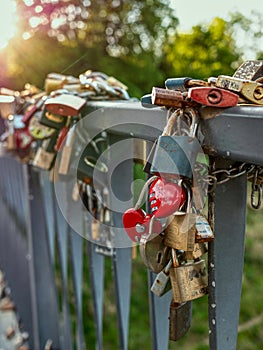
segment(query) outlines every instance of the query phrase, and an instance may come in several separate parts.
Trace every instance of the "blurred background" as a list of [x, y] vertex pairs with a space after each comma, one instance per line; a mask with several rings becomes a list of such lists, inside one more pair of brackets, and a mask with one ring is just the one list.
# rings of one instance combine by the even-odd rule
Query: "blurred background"
[[[232, 75], [238, 66], [246, 59], [263, 59], [263, 14], [256, 9], [246, 13], [237, 11], [230, 12], [226, 10], [218, 12], [219, 16], [206, 15], [206, 8], [203, 3], [201, 10], [200, 21], [197, 13], [184, 1], [189, 13], [189, 21], [187, 25], [180, 17], [180, 13], [184, 14], [182, 1], [177, 2], [160, 0], [110, 0], [9, 0], [0, 2], [0, 86], [21, 91], [26, 83], [34, 84], [40, 89], [44, 88], [44, 81], [48, 73], [53, 72], [76, 76], [89, 69], [103, 72], [116, 77], [128, 86], [130, 96], [139, 97], [150, 92], [153, 86], [164, 87], [164, 81], [169, 77], [181, 77], [186, 76], [203, 79], [222, 74]], [[238, 343], [238, 350], [263, 349], [263, 282], [262, 276], [263, 255], [263, 210], [254, 211], [248, 202], [245, 263]], [[150, 349], [150, 329], [148, 320], [147, 273], [138, 253], [134, 262], [130, 322], [129, 349]], [[207, 297], [193, 302], [193, 318], [191, 330], [179, 343], [170, 343], [170, 349], [199, 350], [209, 349], [208, 336]], [[111, 281], [106, 278], [105, 285], [105, 318], [104, 323], [105, 350], [117, 349], [116, 310], [111, 302], [114, 298]], [[89, 348], [95, 348], [95, 336], [90, 299], [91, 295], [89, 285], [84, 285], [84, 328]], [[106, 275], [111, 275], [111, 267], [109, 262]], [[191, 26], [191, 18], [195, 18], [195, 23]], [[74, 298], [71, 306], [74, 308]]]
[[[164, 80], [168, 77], [188, 76], [203, 79], [221, 74], [231, 74], [244, 59], [263, 59], [263, 41], [262, 30], [263, 12], [258, 1], [240, 8], [240, 12], [227, 12], [229, 6], [225, 0], [216, 5], [204, 0], [200, 5], [190, 1], [136, 0], [132, 1], [122, 0], [10, 0], [0, 2], [0, 85], [15, 89], [22, 89], [27, 81], [41, 88], [48, 72], [55, 72], [77, 76], [88, 69], [97, 70], [116, 76], [129, 86], [130, 95], [139, 97], [151, 90], [152, 86], [164, 86]], [[218, 13], [224, 14], [225, 18], [211, 17]], [[254, 6], [254, 10], [247, 11], [248, 6]]]

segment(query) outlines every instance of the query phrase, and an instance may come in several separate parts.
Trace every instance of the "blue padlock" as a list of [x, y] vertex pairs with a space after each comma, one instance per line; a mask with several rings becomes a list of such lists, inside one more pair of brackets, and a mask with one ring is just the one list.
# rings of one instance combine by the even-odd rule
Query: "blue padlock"
[[180, 78], [170, 78], [165, 81], [165, 87], [168, 89], [173, 90], [177, 90], [183, 92], [187, 92], [187, 82], [193, 78], [187, 77], [182, 77]]
[[201, 151], [201, 146], [197, 138], [189, 136], [160, 136], [157, 143], [151, 166], [150, 171], [151, 173], [166, 174], [178, 175], [182, 177], [192, 178], [195, 164], [198, 153]]

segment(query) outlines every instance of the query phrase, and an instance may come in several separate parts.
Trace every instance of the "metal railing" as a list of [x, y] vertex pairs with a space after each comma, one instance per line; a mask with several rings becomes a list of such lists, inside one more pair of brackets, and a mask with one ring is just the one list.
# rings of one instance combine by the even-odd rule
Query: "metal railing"
[[[105, 261], [111, 261], [115, 299], [111, 301], [116, 307], [117, 326], [120, 350], [128, 349], [129, 321], [131, 294], [132, 262], [132, 247], [113, 248], [109, 256], [99, 253], [94, 243], [84, 238], [91, 229], [91, 222], [81, 202], [72, 200], [72, 193], [76, 180], [71, 178], [55, 184], [50, 181], [48, 172], [34, 169], [31, 165], [21, 164], [11, 157], [5, 156], [0, 159], [1, 176], [0, 181], [0, 208], [1, 218], [0, 241], [0, 266], [11, 289], [18, 313], [29, 336], [30, 349], [43, 350], [50, 344], [52, 349], [60, 350], [83, 349], [90, 348], [89, 335], [83, 327], [83, 318], [92, 318], [95, 326], [96, 338], [96, 349], [103, 349], [103, 318]], [[215, 193], [215, 241], [209, 244], [208, 260], [209, 274], [208, 320], [210, 350], [232, 350], [236, 349], [244, 256], [246, 217], [247, 179], [245, 174], [217, 187]], [[262, 107], [245, 106], [226, 109], [218, 115], [201, 121], [201, 126], [204, 137], [204, 152], [215, 158], [215, 167], [222, 168], [232, 162], [245, 162], [263, 166], [263, 154], [257, 150], [263, 149], [263, 139], [261, 133], [263, 126]], [[160, 134], [165, 124], [165, 112], [162, 108], [150, 109], [142, 108], [138, 102], [104, 102], [90, 102], [90, 130], [100, 131], [107, 130], [110, 145], [115, 141], [129, 138], [133, 140], [140, 139], [153, 142]], [[115, 209], [114, 220], [115, 227], [122, 227], [120, 213], [129, 207], [132, 202], [130, 185], [133, 180], [133, 149], [126, 149], [126, 162], [115, 165], [110, 180], [114, 193], [109, 196], [109, 204]], [[170, 292], [159, 298], [149, 291], [149, 317], [151, 332], [151, 348], [155, 350], [168, 350], [168, 318], [171, 296]], [[88, 314], [84, 306], [83, 289], [86, 284], [90, 286], [90, 302], [93, 308], [93, 315]], [[152, 272], [148, 272], [149, 287], [155, 276]], [[72, 297], [74, 301], [74, 311], [72, 311]], [[85, 266], [87, 266], [89, 278], [86, 273]], [[121, 203], [125, 203], [125, 207], [121, 207]]]

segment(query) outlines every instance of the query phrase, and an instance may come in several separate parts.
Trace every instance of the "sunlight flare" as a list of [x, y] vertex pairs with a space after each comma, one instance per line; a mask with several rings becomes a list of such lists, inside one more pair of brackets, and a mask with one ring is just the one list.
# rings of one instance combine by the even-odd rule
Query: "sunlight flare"
[[0, 4], [0, 49], [5, 48], [8, 44], [9, 40], [15, 35], [17, 28], [17, 27], [16, 5], [14, 0], [9, 0], [7, 1], [1, 1]]

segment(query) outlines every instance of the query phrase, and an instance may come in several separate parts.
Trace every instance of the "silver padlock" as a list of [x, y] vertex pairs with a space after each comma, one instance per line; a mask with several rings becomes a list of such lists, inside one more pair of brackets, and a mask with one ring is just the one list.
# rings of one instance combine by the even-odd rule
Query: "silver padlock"
[[168, 284], [170, 280], [169, 272], [170, 268], [172, 265], [172, 259], [171, 259], [163, 270], [159, 273], [157, 275], [155, 279], [151, 288], [151, 291], [156, 295], [159, 297], [160, 297], [165, 294], [165, 293], [171, 289], [171, 285], [168, 286]]

